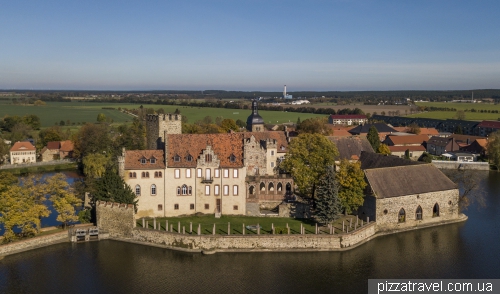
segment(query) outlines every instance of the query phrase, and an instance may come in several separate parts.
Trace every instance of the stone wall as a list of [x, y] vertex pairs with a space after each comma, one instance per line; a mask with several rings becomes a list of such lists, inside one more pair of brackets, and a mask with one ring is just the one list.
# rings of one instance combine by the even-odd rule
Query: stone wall
[[134, 206], [131, 204], [123, 204], [108, 202], [100, 201], [96, 201], [96, 209], [97, 227], [101, 230], [106, 233], [107, 232], [112, 237], [127, 237], [132, 235], [132, 231], [135, 226], [134, 210]]
[[66, 242], [69, 240], [68, 233], [67, 231], [59, 232], [47, 235], [26, 239], [19, 241], [3, 245], [0, 246], [0, 256], [7, 255], [29, 250], [38, 248], [57, 243]]
[[279, 205], [279, 217], [283, 217], [300, 218], [300, 219], [307, 218], [311, 218], [311, 209], [309, 204], [305, 203], [295, 202], [291, 202], [293, 203], [283, 203]]
[[164, 147], [162, 145], [165, 141], [165, 132], [168, 134], [182, 134], [182, 122], [181, 124], [182, 116], [179, 114], [160, 114], [158, 115], [150, 114], [146, 116], [146, 121], [147, 143], [146, 148], [151, 150], [156, 149], [161, 149]]
[[[376, 200], [376, 215], [377, 231], [384, 231], [397, 230], [440, 223], [459, 219], [458, 206], [459, 193], [457, 188], [452, 190], [442, 191], [396, 197], [385, 198]], [[422, 210], [422, 215], [421, 220], [417, 219], [417, 208], [420, 206]], [[399, 221], [399, 213], [402, 208], [405, 212], [403, 221]], [[439, 213], [436, 216], [434, 213], [434, 208], [437, 203]]]
[[315, 235], [311, 234], [303, 235], [229, 235], [187, 235], [149, 229], [139, 228], [132, 229], [132, 241], [149, 243], [169, 247], [201, 251], [205, 250], [226, 251], [251, 250], [249, 251], [286, 250], [338, 250], [356, 245], [365, 241], [375, 234], [375, 224], [373, 223], [350, 233], [346, 233], [330, 235], [323, 234]]
[[433, 160], [432, 163], [435, 166], [440, 169], [458, 169], [479, 170], [489, 170], [489, 164], [486, 162], [467, 162], [447, 161], [443, 161]]

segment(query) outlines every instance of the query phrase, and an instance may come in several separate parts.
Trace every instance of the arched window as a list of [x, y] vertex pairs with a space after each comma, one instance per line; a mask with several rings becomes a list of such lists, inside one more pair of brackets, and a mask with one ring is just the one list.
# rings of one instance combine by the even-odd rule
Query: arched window
[[212, 162], [212, 155], [210, 154], [206, 154], [205, 157], [205, 162], [209, 163]]
[[249, 190], [249, 194], [252, 195], [254, 194], [254, 190], [255, 190], [254, 186], [250, 186]]
[[277, 191], [282, 191], [282, 183], [278, 183], [277, 187]]
[[155, 178], [159, 177], [158, 176], [158, 172], [155, 172], [154, 175]]
[[130, 179], [131, 178], [133, 178], [133, 173], [131, 171], [129, 174]]
[[286, 185], [286, 190], [287, 192], [291, 192], [291, 185], [292, 184], [288, 183]]
[[146, 172], [146, 178], [149, 178], [149, 172]]
[[274, 185], [271, 181], [268, 186], [268, 191], [274, 191]]
[[405, 210], [402, 208], [401, 208], [398, 214], [398, 222], [401, 223], [405, 222]]
[[133, 172], [133, 177], [136, 178], [137, 177], [136, 172]]
[[416, 220], [422, 220], [422, 209], [420, 205], [419, 205], [416, 210]]
[[158, 177], [162, 178], [160, 177], [162, 177], [162, 172], [160, 170], [158, 173]]
[[260, 187], [260, 191], [265, 191], [265, 184], [262, 182], [261, 181]]
[[140, 196], [141, 194], [141, 189], [140, 185], [136, 185], [135, 188], [135, 192], [136, 196]]
[[177, 195], [180, 195], [181, 191], [180, 187], [177, 187], [176, 191], [177, 189], [176, 193], [177, 191]]
[[142, 172], [141, 175], [142, 178], [146, 177], [145, 176], [145, 172]]
[[157, 185], [153, 184], [151, 186], [151, 195], [156, 195], [156, 186]]
[[438, 217], [440, 216], [439, 211], [439, 207], [438, 203], [435, 203], [434, 207], [433, 208], [433, 217]]
[[182, 194], [183, 195], [187, 195], [188, 193], [188, 189], [186, 185], [183, 185], [182, 188], [182, 192], [181, 190]]

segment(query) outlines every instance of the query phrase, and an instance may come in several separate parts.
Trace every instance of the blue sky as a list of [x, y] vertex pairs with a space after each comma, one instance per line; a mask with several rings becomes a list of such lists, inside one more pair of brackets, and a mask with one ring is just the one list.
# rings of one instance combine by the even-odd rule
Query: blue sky
[[218, 1], [175, 1], [34, 1], [10, 0], [0, 5], [0, 89], [152, 90], [157, 89], [280, 91], [285, 83], [288, 91], [311, 90], [439, 90], [500, 88], [500, 1], [421, 0], [417, 1], [319, 0], [300, 1], [248, 0]]

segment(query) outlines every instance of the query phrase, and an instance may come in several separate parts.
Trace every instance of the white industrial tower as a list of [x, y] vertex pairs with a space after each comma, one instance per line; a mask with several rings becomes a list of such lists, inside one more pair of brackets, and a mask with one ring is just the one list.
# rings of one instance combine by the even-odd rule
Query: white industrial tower
[[285, 100], [287, 96], [286, 91], [286, 85], [284, 85], [283, 96], [283, 97]]

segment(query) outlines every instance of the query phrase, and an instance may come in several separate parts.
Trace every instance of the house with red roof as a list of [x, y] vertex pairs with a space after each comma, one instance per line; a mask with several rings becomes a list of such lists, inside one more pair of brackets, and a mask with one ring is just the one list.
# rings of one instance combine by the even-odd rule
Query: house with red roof
[[426, 150], [424, 145], [428, 139], [429, 139], [427, 135], [422, 135], [400, 136], [394, 136], [388, 135], [384, 142], [390, 148], [391, 154], [400, 157], [404, 157], [406, 152], [408, 151], [411, 159], [417, 160]]
[[73, 154], [74, 146], [72, 140], [68, 140], [64, 141], [54, 141], [48, 142], [46, 146], [40, 151], [41, 161], [44, 162], [60, 159], [71, 158]]
[[30, 142], [26, 141], [21, 142], [17, 141], [10, 149], [10, 163], [12, 164], [16, 164], [31, 163], [36, 162], [36, 148]]
[[489, 134], [498, 130], [500, 130], [500, 121], [489, 121], [485, 120], [480, 123], [475, 127], [474, 131], [474, 135], [479, 136], [485, 137], [489, 135]]

